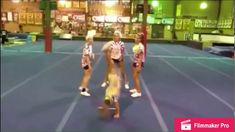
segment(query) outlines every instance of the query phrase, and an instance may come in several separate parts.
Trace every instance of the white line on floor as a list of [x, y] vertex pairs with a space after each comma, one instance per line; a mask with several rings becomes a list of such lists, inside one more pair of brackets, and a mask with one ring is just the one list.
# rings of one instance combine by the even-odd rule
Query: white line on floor
[[[56, 132], [62, 132], [64, 127], [68, 121], [75, 107], [78, 102], [79, 97], [81, 97], [78, 93], [74, 99], [65, 113], [62, 119], [58, 125], [56, 129]], [[104, 55], [101, 55], [96, 62], [93, 67], [93, 72], [94, 70], [100, 62], [103, 56]]]

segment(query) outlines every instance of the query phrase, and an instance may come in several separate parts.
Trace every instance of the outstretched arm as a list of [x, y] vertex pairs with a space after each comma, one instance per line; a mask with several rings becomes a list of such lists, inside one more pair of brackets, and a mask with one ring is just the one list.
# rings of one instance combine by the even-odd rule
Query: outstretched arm
[[110, 42], [105, 43], [102, 48], [101, 51], [104, 52], [108, 50], [110, 50], [112, 43], [112, 41], [108, 41]]

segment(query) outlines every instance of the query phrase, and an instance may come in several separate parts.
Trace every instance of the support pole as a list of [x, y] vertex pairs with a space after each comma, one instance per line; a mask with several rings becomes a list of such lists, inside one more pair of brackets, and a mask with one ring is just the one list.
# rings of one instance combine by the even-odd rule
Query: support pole
[[52, 0], [47, 0], [46, 3], [46, 9], [45, 7], [43, 18], [44, 16], [44, 30], [45, 40], [44, 49], [45, 53], [51, 53], [52, 51], [52, 39], [51, 35], [52, 37], [51, 31], [52, 33], [51, 28], [51, 17], [50, 2]]
[[145, 48], [145, 55], [146, 57], [147, 45], [147, 19], [148, 9], [148, 5], [147, 0], [144, 0], [144, 7], [143, 16], [142, 31], [144, 34], [144, 38], [143, 42], [142, 42]]

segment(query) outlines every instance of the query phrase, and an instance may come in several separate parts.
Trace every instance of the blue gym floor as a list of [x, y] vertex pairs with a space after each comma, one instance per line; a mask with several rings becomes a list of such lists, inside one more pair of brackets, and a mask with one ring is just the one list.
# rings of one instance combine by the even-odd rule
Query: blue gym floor
[[[39, 40], [36, 44], [29, 44], [17, 46], [1, 48], [1, 131], [4, 132], [56, 132], [62, 131], [69, 132], [151, 132], [174, 131], [174, 119], [178, 117], [226, 117], [234, 117], [233, 107], [234, 79], [234, 63], [233, 59], [213, 55], [206, 52], [179, 45], [157, 44], [148, 44], [146, 63], [140, 77], [142, 88], [142, 97], [138, 98], [131, 98], [129, 92], [123, 88], [121, 94], [120, 100], [121, 116], [120, 120], [104, 120], [100, 118], [96, 108], [102, 101], [104, 93], [104, 89], [100, 87], [103, 78], [106, 65], [104, 57], [100, 50], [104, 42], [94, 42], [93, 51], [97, 54], [93, 66], [94, 70], [90, 82], [90, 87], [91, 97], [86, 97], [80, 96], [77, 87], [79, 86], [83, 71], [80, 66], [81, 52], [85, 41], [53, 40], [53, 53], [49, 54], [44, 54], [43, 40]], [[131, 43], [126, 43], [125, 62], [125, 69], [131, 86], [133, 86], [131, 71]]]

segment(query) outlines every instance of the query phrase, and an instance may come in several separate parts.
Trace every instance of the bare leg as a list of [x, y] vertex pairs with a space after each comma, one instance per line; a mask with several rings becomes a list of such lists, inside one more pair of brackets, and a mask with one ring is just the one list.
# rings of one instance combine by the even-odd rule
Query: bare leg
[[[109, 61], [106, 57], [106, 59], [107, 63], [106, 61], [107, 65], [105, 73], [105, 76], [103, 82], [103, 83], [107, 83], [108, 79], [108, 75], [110, 72], [110, 70], [111, 68], [109, 63], [111, 63], [107, 61]], [[101, 86], [104, 87], [106, 86]], [[102, 83], [102, 85], [103, 85], [103, 84]]]
[[83, 88], [88, 88], [88, 85], [91, 75], [92, 68], [90, 67], [89, 69], [85, 70], [84, 69], [84, 74], [81, 85]]
[[105, 73], [105, 77], [103, 81], [103, 82], [107, 82], [108, 81], [108, 77], [109, 69], [106, 69]]
[[114, 114], [114, 118], [118, 119], [120, 117], [120, 113], [119, 102], [117, 101], [115, 101], [114, 104], [115, 109]]
[[126, 74], [124, 68], [124, 61], [120, 61], [122, 62], [118, 63], [118, 66], [120, 70], [121, 74], [122, 77], [125, 83], [126, 84], [130, 83], [128, 82]]
[[132, 67], [133, 73], [134, 89], [135, 88], [138, 93], [141, 93], [141, 88], [139, 79], [139, 75], [141, 70], [141, 67], [139, 66], [135, 67]]
[[138, 93], [141, 93], [140, 83], [139, 76], [140, 72], [138, 71], [137, 70], [135, 75], [134, 78], [135, 81], [133, 82], [137, 83], [135, 85], [137, 86], [135, 87]]
[[85, 70], [84, 72], [81, 80], [80, 87], [84, 88], [83, 87], [83, 84], [85, 76]]
[[135, 78], [137, 77], [135, 77], [137, 73], [136, 72], [135, 68], [132, 66], [132, 75], [134, 83], [134, 87], [132, 88], [136, 89], [136, 79]]

